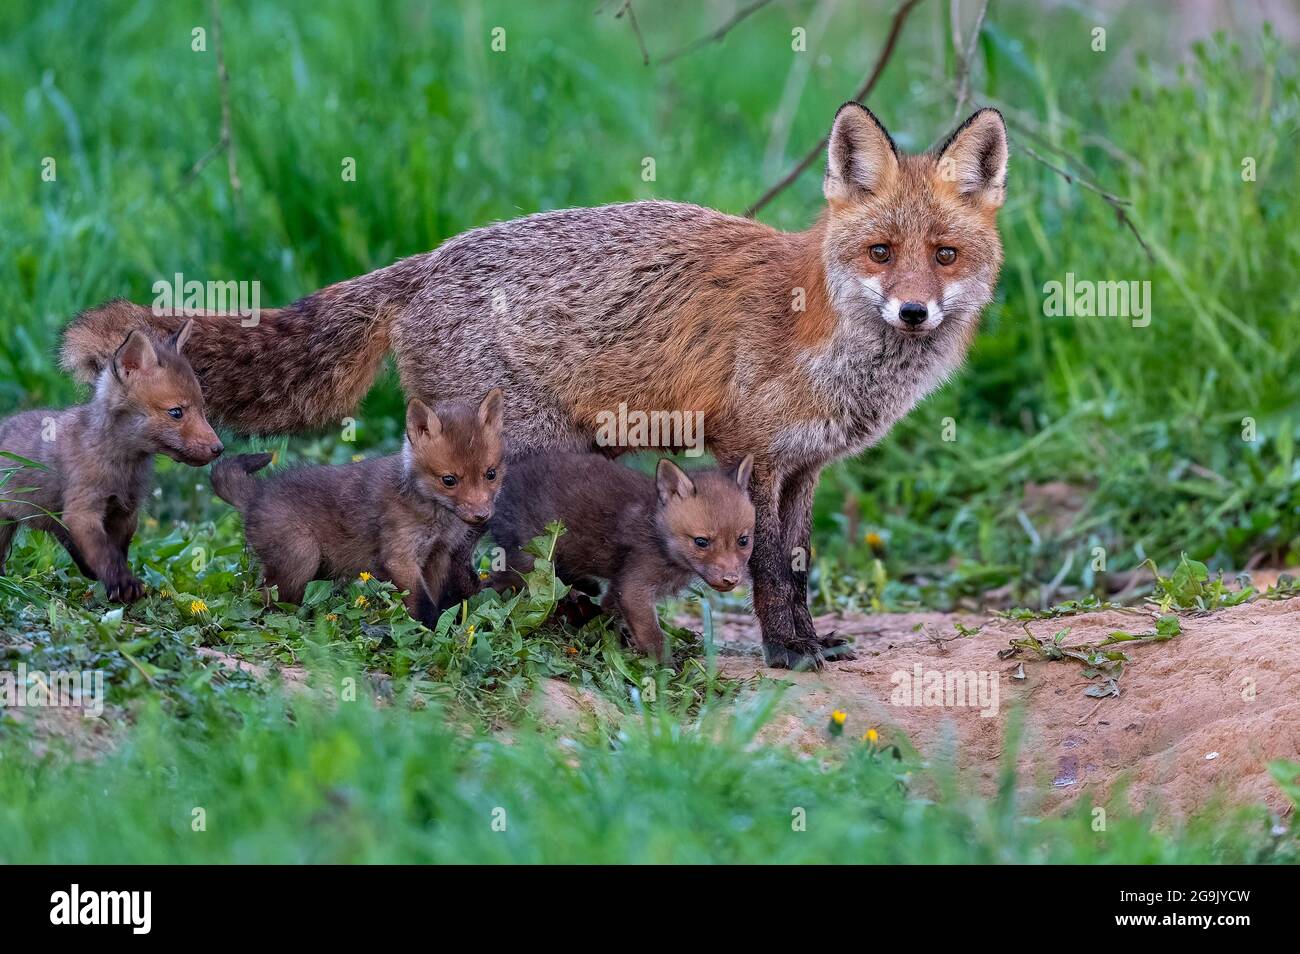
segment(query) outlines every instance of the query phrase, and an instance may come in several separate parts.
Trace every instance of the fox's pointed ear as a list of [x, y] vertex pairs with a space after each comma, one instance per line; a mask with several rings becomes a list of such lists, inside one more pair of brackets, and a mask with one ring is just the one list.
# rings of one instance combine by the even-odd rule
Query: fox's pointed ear
[[423, 438], [436, 437], [441, 431], [441, 423], [435, 412], [418, 398], [414, 398], [408, 403], [406, 419], [406, 432], [409, 439], [413, 441]]
[[883, 125], [870, 110], [856, 102], [849, 102], [840, 107], [836, 115], [827, 146], [827, 165], [823, 186], [824, 195], [829, 202], [845, 202], [877, 192], [892, 182], [898, 171], [899, 165], [895, 144]]
[[750, 479], [752, 473], [754, 462], [754, 455], [750, 454], [743, 459], [738, 466], [734, 474], [734, 478], [738, 487], [744, 491], [748, 492]]
[[180, 354], [189, 338], [192, 331], [194, 323], [192, 319], [187, 319], [180, 327], [169, 339], [169, 344], [176, 353]]
[[676, 496], [684, 498], [692, 496], [695, 492], [695, 487], [687, 473], [671, 460], [664, 458], [658, 462], [656, 473], [656, 485], [660, 504], [666, 504], [672, 496]]
[[153, 344], [145, 333], [137, 329], [130, 332], [115, 353], [113, 359], [114, 373], [121, 379], [149, 370], [157, 365], [158, 359]]
[[503, 390], [498, 387], [490, 390], [483, 399], [478, 410], [478, 420], [482, 426], [497, 430], [501, 429], [503, 416]]
[[1000, 207], [1005, 199], [1006, 178], [1008, 159], [1008, 142], [1005, 124], [1000, 112], [992, 107], [977, 111], [959, 127], [939, 151], [937, 162], [940, 179], [955, 183], [959, 194], [995, 208]]

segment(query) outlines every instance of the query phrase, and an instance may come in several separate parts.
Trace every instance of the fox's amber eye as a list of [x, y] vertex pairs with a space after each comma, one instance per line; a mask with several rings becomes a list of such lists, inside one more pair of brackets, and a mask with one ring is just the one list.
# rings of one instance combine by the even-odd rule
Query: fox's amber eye
[[496, 479], [497, 473], [495, 468], [491, 468], [486, 471], [485, 476], [488, 481], [493, 481]]
[[183, 416], [183, 408], [178, 406], [170, 408], [167, 412], [170, 417], [177, 420], [181, 419]]
[[936, 253], [936, 260], [939, 264], [944, 266], [951, 265], [955, 260], [957, 256], [957, 249], [950, 247], [940, 247]]
[[868, 254], [870, 259], [878, 264], [885, 264], [889, 262], [891, 257], [889, 246], [882, 244], [877, 244], [869, 247]]
[[457, 478], [453, 475], [443, 475], [441, 478], [443, 485], [449, 488], [455, 487], [458, 483]]
[[742, 534], [738, 539], [738, 545], [741, 547], [745, 547], [749, 545], [750, 539], [748, 534]]
[[694, 544], [701, 549], [705, 549], [709, 546], [710, 540], [706, 537], [696, 536], [693, 540]]

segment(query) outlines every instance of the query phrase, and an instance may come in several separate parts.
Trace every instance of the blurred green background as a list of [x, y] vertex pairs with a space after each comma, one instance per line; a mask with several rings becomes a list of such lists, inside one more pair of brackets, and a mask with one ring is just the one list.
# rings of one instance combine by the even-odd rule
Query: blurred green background
[[[6, 3], [0, 13], [0, 411], [77, 398], [54, 361], [59, 329], [76, 311], [117, 295], [148, 303], [154, 281], [173, 275], [262, 282], [262, 305], [275, 305], [438, 244], [461, 230], [541, 210], [658, 197], [740, 213], [816, 142], [875, 61], [894, 7], [882, 2], [795, 0], [765, 4], [716, 41], [664, 63], [658, 61], [724, 23], [747, 4], [640, 1], [632, 6], [652, 65], [646, 66], [622, 2], [334, 2], [221, 5], [239, 192], [219, 154], [190, 181], [187, 173], [220, 139], [221, 112], [211, 6], [201, 3]], [[1300, 255], [1295, 8], [1287, 4], [992, 3], [974, 48], [970, 104], [1002, 106], [1014, 135], [1009, 201], [1001, 216], [1007, 266], [968, 367], [873, 450], [828, 472], [817, 501], [816, 584], [818, 607], [950, 606], [993, 590], [999, 600], [1034, 602], [1127, 590], [1146, 556], [1166, 565], [1184, 552], [1225, 570], [1300, 563], [1300, 496], [1294, 439], [1300, 420]], [[926, 149], [954, 126], [954, 66], [947, 0], [920, 0], [869, 103], [905, 149]], [[1043, 286], [1069, 274], [1095, 281], [1150, 281], [1152, 323], [1139, 329], [1123, 318], [1046, 317]], [[779, 228], [805, 228], [820, 210], [820, 160], [759, 216]], [[372, 393], [361, 416], [363, 446], [394, 442], [402, 399], [391, 376]], [[1123, 199], [1150, 256], [1105, 200], [1033, 159], [1025, 149]], [[332, 438], [292, 440], [292, 451], [344, 459], [356, 449]], [[184, 504], [190, 517], [206, 515], [207, 495]], [[793, 29], [807, 30], [807, 52], [792, 51]], [[969, 33], [977, 3], [963, 3], [962, 34]], [[656, 181], [642, 181], [642, 158], [656, 159]], [[45, 157], [55, 160], [55, 181], [42, 181]], [[355, 182], [341, 176], [344, 159], [355, 159]], [[494, 29], [504, 29], [505, 51], [492, 50]], [[193, 474], [164, 474], [192, 491]], [[1256, 440], [1243, 440], [1243, 418], [1252, 419]], [[201, 26], [207, 51], [191, 49]], [[957, 439], [941, 439], [950, 417]]]

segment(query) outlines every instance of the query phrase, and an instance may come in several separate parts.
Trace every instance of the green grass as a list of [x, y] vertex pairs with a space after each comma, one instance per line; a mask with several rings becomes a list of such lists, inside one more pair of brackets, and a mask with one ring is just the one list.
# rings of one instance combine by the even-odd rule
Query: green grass
[[[1099, 838], [1082, 818], [1031, 822], [1032, 806], [967, 798], [928, 775], [900, 788], [897, 766], [845, 753], [831, 768], [726, 738], [713, 748], [701, 714], [722, 720], [749, 688], [717, 678], [708, 641], [686, 637], [675, 673], [627, 656], [602, 622], [578, 632], [536, 619], [550, 598], [541, 590], [511, 608], [484, 597], [433, 633], [409, 623], [391, 589], [372, 583], [316, 590], [306, 608], [260, 605], [235, 516], [212, 497], [203, 473], [161, 462], [160, 489], [131, 554], [151, 596], [116, 616], [48, 539], [23, 535], [0, 587], [0, 652], [37, 667], [103, 669], [122, 740], [100, 766], [31, 762], [25, 730], [0, 721], [0, 860], [657, 858], [751, 860], [1248, 860], [1281, 851], [1255, 830], [1204, 827], [1153, 835], [1139, 818]], [[1120, 578], [1150, 559], [1174, 581], [1179, 566], [1206, 565], [1206, 577], [1181, 578], [1173, 602], [1224, 599], [1209, 579], [1248, 564], [1300, 564], [1300, 335], [1297, 130], [1300, 107], [1295, 51], [1268, 33], [1218, 39], [1192, 52], [1173, 47], [1142, 4], [1099, 21], [1082, 6], [997, 2], [980, 39], [974, 101], [1003, 107], [1014, 136], [1002, 282], [967, 367], [872, 451], [828, 470], [816, 500], [813, 586], [816, 609], [949, 608], [996, 589], [1031, 607], [1108, 598]], [[768, 5], [717, 44], [663, 66], [644, 67], [629, 26], [592, 2], [318, 3], [311, 12], [223, 3], [239, 180], [236, 195], [221, 156], [190, 182], [186, 173], [218, 138], [221, 118], [213, 52], [191, 51], [192, 29], [209, 25], [206, 5], [58, 0], [0, 8], [0, 413], [79, 398], [55, 362], [59, 330], [76, 311], [116, 295], [149, 302], [154, 281], [172, 276], [260, 282], [268, 306], [430, 248], [465, 229], [543, 209], [659, 196], [741, 212], [818, 137], [873, 61], [886, 15], [840, 3], [800, 86], [789, 31], [814, 21], [812, 0]], [[923, 0], [870, 103], [905, 149], [925, 148], [953, 125], [945, 2]], [[661, 698], [650, 728], [568, 744], [529, 731], [507, 748], [478, 733], [526, 719], [531, 687], [551, 675], [591, 688], [633, 714], [651, 685]], [[396, 706], [325, 711], [294, 701], [292, 727], [260, 684], [198, 655], [216, 646], [256, 660], [386, 673]], [[339, 461], [395, 446], [403, 401], [391, 374], [366, 399], [355, 443], [330, 434], [270, 441], [286, 460]], [[1046, 316], [1043, 285], [1070, 274], [1095, 281], [1150, 281], [1152, 322]], [[638, 19], [656, 56], [708, 31], [717, 10], [638, 3]], [[761, 215], [780, 228], [805, 228], [820, 207], [819, 175], [811, 170]], [[1032, 160], [1023, 145], [1125, 199], [1151, 259], [1104, 201]], [[802, 797], [817, 807], [807, 833], [791, 835], [788, 803]], [[490, 833], [483, 813], [510, 793], [510, 834]], [[189, 804], [214, 805], [207, 834], [189, 832]], [[786, 136], [773, 121], [787, 83], [796, 106]], [[1108, 52], [1089, 49], [1095, 22], [1108, 26]], [[488, 48], [495, 26], [506, 28], [507, 52]], [[656, 158], [656, 181], [641, 179], [644, 157]], [[1070, 505], [1040, 504], [1048, 484]], [[340, 176], [345, 157], [356, 160], [356, 182]], [[175, 811], [159, 834], [155, 804]]]
[[[960, 794], [958, 779], [930, 773], [875, 747], [841, 738], [822, 760], [751, 744], [771, 700], [762, 697], [708, 716], [700, 730], [690, 730], [650, 708], [609, 742], [522, 731], [511, 745], [492, 737], [459, 736], [427, 713], [374, 709], [363, 702], [324, 705], [274, 696], [244, 698], [220, 716], [178, 722], [152, 707], [141, 713], [128, 743], [95, 766], [51, 755], [34, 766], [13, 738], [0, 742], [0, 861], [117, 862], [893, 862], [1249, 862], [1294, 860], [1295, 839], [1271, 835], [1260, 812], [1226, 813], [1161, 833], [1147, 819], [1108, 806], [1104, 830], [1095, 830], [1091, 805], [1046, 821], [1026, 814], [1008, 778], [991, 801]], [[917, 795], [927, 789], [944, 793], [938, 801]]]

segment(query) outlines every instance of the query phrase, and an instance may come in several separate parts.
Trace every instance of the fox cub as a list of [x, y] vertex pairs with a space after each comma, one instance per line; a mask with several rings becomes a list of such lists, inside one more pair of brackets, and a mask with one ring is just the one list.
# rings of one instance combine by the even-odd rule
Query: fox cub
[[192, 368], [182, 352], [193, 325], [188, 321], [164, 342], [154, 342], [141, 330], [132, 330], [124, 339], [100, 373], [90, 402], [59, 411], [31, 410], [0, 421], [0, 449], [43, 466], [19, 466], [10, 484], [19, 489], [0, 501], [0, 574], [17, 528], [23, 525], [51, 533], [66, 549], [83, 575], [104, 584], [109, 600], [130, 603], [143, 596], [144, 585], [131, 571], [126, 557], [136, 528], [139, 508], [152, 485], [153, 455], [161, 453], [190, 466], [203, 466], [220, 455], [224, 447], [206, 419], [203, 396]]
[[339, 466], [301, 467], [261, 481], [251, 475], [271, 462], [269, 453], [240, 455], [222, 462], [211, 473], [214, 491], [243, 514], [247, 542], [263, 564], [265, 586], [277, 586], [281, 599], [300, 604], [307, 584], [314, 579], [346, 580], [368, 571], [408, 592], [406, 604], [413, 617], [434, 626], [439, 610], [474, 592], [479, 581], [469, 565], [473, 547], [490, 517], [505, 474], [502, 437], [503, 396], [500, 388], [491, 390], [478, 404], [464, 400], [441, 403], [431, 409], [416, 398], [407, 406], [405, 443], [400, 454]]
[[660, 459], [654, 479], [597, 454], [547, 453], [515, 460], [488, 529], [494, 541], [506, 551], [507, 570], [493, 575], [491, 586], [504, 590], [532, 567], [532, 558], [521, 548], [552, 520], [560, 520], [567, 530], [556, 543], [555, 562], [557, 574], [580, 590], [594, 592], [593, 580], [609, 581], [601, 608], [623, 618], [635, 647], [648, 656], [666, 659], [665, 640], [656, 615], [656, 600], [679, 593], [697, 574], [716, 590], [726, 593], [742, 581], [751, 552], [755, 513], [747, 492], [754, 458], [747, 456], [733, 472], [711, 469], [685, 472], [670, 460]]

